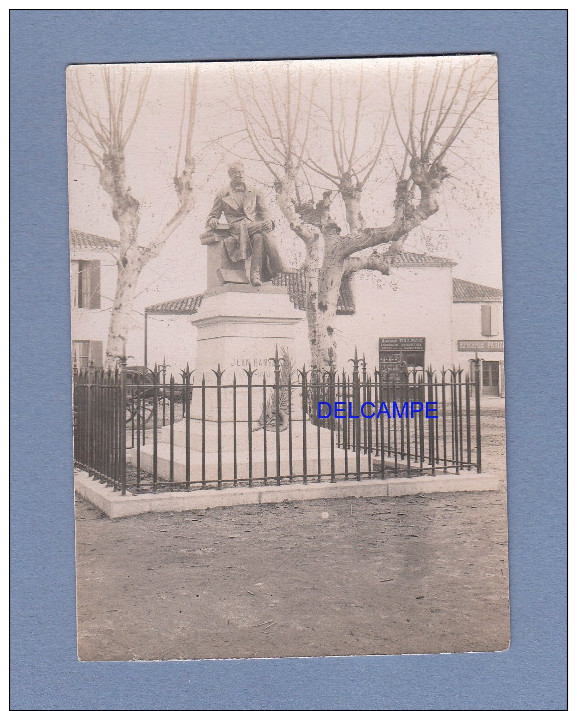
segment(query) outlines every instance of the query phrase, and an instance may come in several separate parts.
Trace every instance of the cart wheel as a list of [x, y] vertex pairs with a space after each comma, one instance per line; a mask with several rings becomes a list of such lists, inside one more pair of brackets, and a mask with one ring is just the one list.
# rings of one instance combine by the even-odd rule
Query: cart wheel
[[126, 411], [125, 409], [126, 417], [126, 423], [129, 423], [135, 420], [136, 416], [135, 403], [132, 401], [130, 401], [126, 403]]
[[160, 395], [158, 398], [157, 410], [157, 414], [158, 424], [161, 427], [169, 423], [170, 417], [170, 399], [168, 396], [164, 396]]
[[142, 403], [141, 406], [141, 419], [144, 419], [145, 426], [152, 422], [153, 418], [154, 410], [154, 401], [151, 399], [146, 399], [144, 402], [144, 413], [142, 410]]
[[139, 419], [139, 410], [140, 412], [140, 423], [144, 422], [145, 425], [152, 421], [153, 415], [153, 400], [145, 400], [143, 405], [142, 399], [135, 399], [126, 403], [126, 423], [132, 423], [136, 425]]

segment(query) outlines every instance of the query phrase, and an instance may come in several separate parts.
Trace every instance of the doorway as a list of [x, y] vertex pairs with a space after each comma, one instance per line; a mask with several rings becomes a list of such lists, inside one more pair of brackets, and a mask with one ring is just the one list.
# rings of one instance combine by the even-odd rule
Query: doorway
[[483, 360], [482, 365], [482, 395], [499, 396], [499, 361], [491, 361]]

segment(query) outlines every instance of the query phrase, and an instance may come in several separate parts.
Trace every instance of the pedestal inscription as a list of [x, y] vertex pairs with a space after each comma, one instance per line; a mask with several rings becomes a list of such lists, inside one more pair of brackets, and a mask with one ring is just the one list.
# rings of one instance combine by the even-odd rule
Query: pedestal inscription
[[[286, 292], [280, 287], [265, 286], [258, 289], [239, 286], [236, 291], [231, 285], [227, 285], [226, 290], [207, 293], [197, 314], [190, 320], [197, 328], [197, 355], [195, 369], [195, 383], [200, 384], [204, 373], [206, 386], [205, 395], [205, 419], [217, 421], [218, 415], [215, 371], [219, 365], [223, 373], [221, 380], [221, 419], [225, 421], [233, 419], [233, 402], [232, 383], [235, 375], [237, 384], [237, 420], [247, 420], [247, 370], [255, 371], [252, 377], [253, 385], [262, 385], [264, 376], [268, 385], [274, 384], [274, 365], [270, 359], [274, 357], [277, 349], [279, 353], [286, 352], [294, 362], [295, 326], [304, 319], [304, 314], [293, 306]], [[201, 417], [201, 404], [198, 399], [192, 403], [191, 412], [194, 418]], [[252, 414], [255, 419], [260, 415], [260, 406], [255, 401]]]

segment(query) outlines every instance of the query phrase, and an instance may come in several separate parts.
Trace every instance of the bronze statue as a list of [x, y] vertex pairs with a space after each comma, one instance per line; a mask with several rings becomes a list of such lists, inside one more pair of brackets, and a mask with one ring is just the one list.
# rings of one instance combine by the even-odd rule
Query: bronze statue
[[264, 282], [269, 281], [282, 270], [282, 263], [272, 235], [274, 225], [261, 191], [246, 183], [243, 163], [235, 162], [228, 167], [230, 184], [218, 192], [207, 220], [207, 227], [211, 230], [218, 230], [220, 218], [223, 214], [229, 227], [223, 241], [227, 256], [234, 264], [251, 258], [250, 281], [253, 286], [259, 286]]

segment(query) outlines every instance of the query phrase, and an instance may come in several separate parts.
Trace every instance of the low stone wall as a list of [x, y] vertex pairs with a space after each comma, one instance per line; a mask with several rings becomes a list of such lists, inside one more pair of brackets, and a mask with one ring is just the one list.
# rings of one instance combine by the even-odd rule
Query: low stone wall
[[132, 494], [123, 495], [96, 481], [85, 472], [77, 472], [75, 476], [75, 491], [111, 518], [118, 518], [150, 512], [171, 512], [255, 504], [260, 504], [319, 499], [400, 496], [426, 493], [497, 490], [499, 481], [495, 475], [468, 472], [457, 475], [447, 474], [411, 478], [373, 479], [361, 481], [329, 482], [302, 484], [295, 484], [199, 490], [187, 492], [171, 492]]

